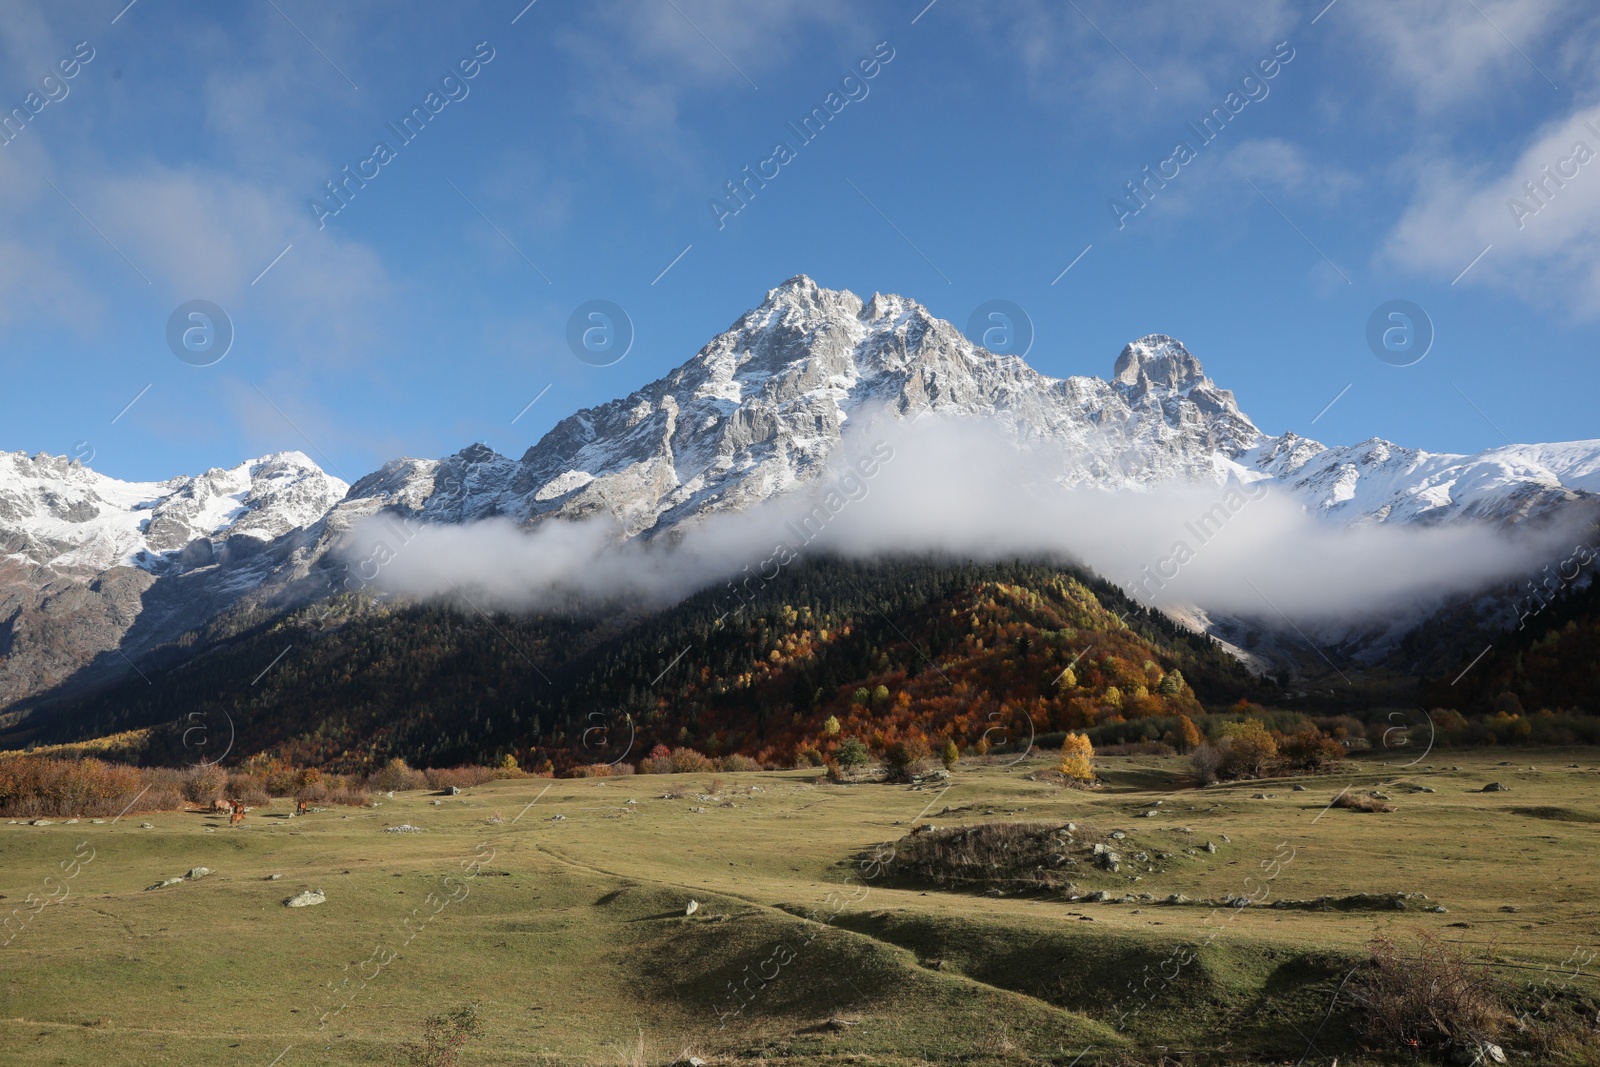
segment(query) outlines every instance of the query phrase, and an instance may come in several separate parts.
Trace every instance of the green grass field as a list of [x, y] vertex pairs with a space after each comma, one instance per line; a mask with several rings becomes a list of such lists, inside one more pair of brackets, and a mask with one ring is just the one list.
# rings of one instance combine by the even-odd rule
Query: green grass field
[[[1347, 1011], [1327, 1012], [1335, 990], [1376, 934], [1411, 941], [1424, 931], [1496, 965], [1506, 982], [1597, 996], [1592, 964], [1572, 978], [1558, 967], [1600, 946], [1600, 752], [1547, 750], [1435, 752], [1415, 767], [1366, 762], [1331, 777], [1188, 789], [1179, 758], [1102, 758], [1103, 790], [1070, 792], [1024, 776], [1049, 764], [1042, 754], [1015, 767], [958, 765], [949, 787], [817, 783], [815, 771], [496, 782], [448, 798], [402, 793], [372, 809], [335, 809], [291, 819], [283, 799], [231, 829], [223, 817], [186, 813], [0, 827], [0, 905], [14, 909], [0, 952], [0, 1064], [220, 1064], [250, 1067], [389, 1063], [429, 1016], [475, 1001], [484, 1024], [462, 1064], [666, 1064], [683, 1055], [715, 1062], [1016, 1063], [1297, 1062], [1390, 1063], [1353, 1049]], [[1126, 834], [1118, 850], [1152, 857], [1113, 874], [1075, 867], [1082, 888], [1218, 901], [1235, 894], [1270, 902], [1369, 893], [1427, 893], [1402, 912], [1213, 907], [1201, 904], [1111, 903], [892, 887], [856, 860], [922, 821], [945, 827], [1000, 820], [1073, 822]], [[1366, 813], [1326, 807], [1344, 787], [1388, 792], [1396, 811]], [[200, 865], [215, 873], [157, 890], [146, 887]], [[291, 910], [284, 899], [319, 887], [327, 902]]]

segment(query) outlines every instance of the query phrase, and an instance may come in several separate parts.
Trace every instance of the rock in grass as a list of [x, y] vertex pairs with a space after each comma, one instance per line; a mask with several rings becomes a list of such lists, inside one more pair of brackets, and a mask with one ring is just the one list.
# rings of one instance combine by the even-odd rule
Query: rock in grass
[[686, 905], [685, 914], [687, 916], [691, 916], [696, 913], [700, 906], [698, 900], [690, 899]]
[[1214, 842], [1208, 841], [1203, 847], [1204, 851], [1215, 854], [1218, 850], [1218, 846]]
[[1507, 787], [1499, 782], [1491, 782], [1482, 787], [1480, 791], [1485, 793], [1494, 792], [1508, 791]]
[[284, 906], [295, 908], [317, 905], [325, 902], [325, 894], [321, 889], [304, 891], [284, 900]]
[[195, 880], [206, 877], [213, 873], [212, 869], [202, 866], [198, 866], [190, 870], [184, 877], [189, 880]]
[[146, 891], [158, 890], [173, 885], [180, 884], [185, 880], [180, 877], [171, 878], [165, 879], [148, 887]]
[[423, 832], [422, 828], [414, 826], [410, 824], [401, 824], [399, 825], [385, 828], [383, 832], [388, 833], [412, 833]]

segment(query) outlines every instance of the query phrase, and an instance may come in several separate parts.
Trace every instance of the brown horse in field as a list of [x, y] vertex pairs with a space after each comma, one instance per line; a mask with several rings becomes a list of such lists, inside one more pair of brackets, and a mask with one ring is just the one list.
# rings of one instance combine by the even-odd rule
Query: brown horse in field
[[230, 800], [228, 803], [231, 809], [230, 820], [229, 819], [230, 826], [241, 824], [244, 820], [245, 814], [245, 806], [242, 801], [236, 800]]

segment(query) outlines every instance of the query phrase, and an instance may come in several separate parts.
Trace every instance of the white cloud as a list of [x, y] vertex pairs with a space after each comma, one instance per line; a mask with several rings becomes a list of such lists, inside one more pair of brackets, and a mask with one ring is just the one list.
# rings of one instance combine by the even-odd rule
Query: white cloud
[[[1061, 458], [1039, 452], [1023, 455], [985, 426], [928, 420], [893, 432], [893, 454], [871, 478], [840, 471], [820, 483], [838, 493], [831, 518], [813, 524], [822, 531], [809, 546], [800, 530], [822, 493], [778, 499], [747, 513], [714, 515], [673, 545], [622, 543], [610, 521], [544, 522], [529, 533], [501, 520], [463, 527], [422, 526], [402, 539], [386, 519], [355, 530], [343, 553], [354, 573], [375, 578], [379, 588], [409, 596], [450, 596], [459, 588], [478, 603], [514, 609], [570, 603], [572, 597], [614, 599], [627, 606], [662, 605], [710, 584], [774, 573], [787, 556], [829, 551], [869, 557], [898, 553], [944, 552], [964, 558], [1067, 557], [1079, 559], [1104, 576], [1154, 604], [1198, 604], [1209, 611], [1273, 617], [1277, 608], [1300, 620], [1361, 619], [1425, 605], [1455, 592], [1477, 589], [1531, 570], [1544, 550], [1562, 541], [1550, 531], [1515, 541], [1486, 526], [1334, 528], [1307, 514], [1299, 502], [1273, 491], [1174, 486], [1133, 493], [1062, 489], [1049, 481]], [[1217, 524], [1213, 508], [1228, 499], [1226, 520]], [[372, 563], [379, 541], [393, 558]], [[858, 439], [847, 454], [863, 456], [865, 439]], [[1184, 559], [1173, 562], [1180, 541], [1187, 546]]]
[[[1431, 114], [1465, 102], [1508, 91], [1550, 92], [1546, 76], [1560, 84], [1593, 64], [1594, 14], [1562, 0], [1476, 0], [1471, 4], [1452, 0], [1408, 0], [1404, 3], [1343, 3], [1320, 21], [1317, 27], [1331, 33], [1347, 32], [1358, 39], [1360, 52], [1377, 57], [1367, 77], [1397, 86], [1409, 94], [1417, 110]], [[1568, 43], [1587, 40], [1590, 46], [1576, 55], [1563, 45], [1552, 55], [1553, 37]]]
[[1049, 0], [1030, 0], [1019, 4], [962, 6], [958, 16], [975, 22], [995, 49], [1020, 63], [1035, 91], [1050, 98], [1070, 98], [1099, 106], [1107, 123], [1124, 124], [1130, 112], [1141, 114], [1169, 113], [1174, 101], [1219, 100], [1244, 75], [1256, 59], [1270, 55], [1273, 45], [1289, 38], [1301, 12], [1287, 0], [1219, 0], [1203, 5], [1163, 4], [1158, 14], [1103, 0], [1079, 0], [1074, 7]]
[[[1422, 189], [1391, 232], [1384, 253], [1405, 266], [1449, 282], [1488, 246], [1492, 247], [1459, 284], [1504, 288], [1536, 304], [1565, 306], [1578, 317], [1592, 317], [1600, 306], [1600, 261], [1594, 253], [1600, 230], [1600, 106], [1591, 103], [1540, 129], [1509, 167], [1492, 172], [1445, 164], [1422, 176]], [[1585, 164], [1576, 163], [1580, 144], [1591, 160]], [[1537, 195], [1527, 192], [1531, 181]]]

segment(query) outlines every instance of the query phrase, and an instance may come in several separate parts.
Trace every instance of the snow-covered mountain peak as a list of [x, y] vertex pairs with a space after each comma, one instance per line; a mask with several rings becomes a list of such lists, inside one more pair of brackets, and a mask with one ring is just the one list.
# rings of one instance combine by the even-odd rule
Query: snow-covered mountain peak
[[248, 460], [232, 468], [214, 468], [197, 476], [182, 476], [159, 482], [130, 482], [109, 477], [66, 457], [0, 452], [0, 533], [5, 551], [18, 561], [67, 569], [85, 567], [95, 570], [127, 564], [152, 567], [196, 540], [219, 541], [239, 534], [265, 541], [315, 523], [349, 491], [345, 482], [328, 475], [301, 452], [289, 451]]
[[1121, 387], [1158, 386], [1170, 391], [1183, 394], [1199, 383], [1211, 384], [1198, 359], [1191, 354], [1180, 341], [1161, 334], [1150, 334], [1126, 345], [1114, 365], [1113, 381]]

